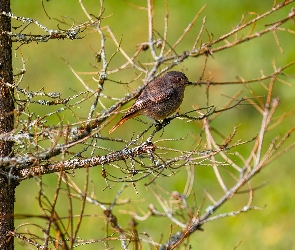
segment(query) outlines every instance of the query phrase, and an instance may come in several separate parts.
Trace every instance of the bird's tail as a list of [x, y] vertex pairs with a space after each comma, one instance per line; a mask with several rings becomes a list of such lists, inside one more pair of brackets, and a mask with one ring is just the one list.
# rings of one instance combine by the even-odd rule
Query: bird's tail
[[137, 113], [133, 113], [129, 114], [125, 116], [117, 123], [109, 130], [109, 134], [110, 134], [115, 130], [122, 124], [127, 120], [138, 115]]

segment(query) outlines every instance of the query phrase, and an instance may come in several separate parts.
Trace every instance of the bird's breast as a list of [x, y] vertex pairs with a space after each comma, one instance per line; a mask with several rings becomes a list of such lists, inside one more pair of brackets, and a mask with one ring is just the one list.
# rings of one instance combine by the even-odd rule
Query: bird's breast
[[151, 101], [148, 106], [148, 107], [144, 109], [142, 113], [156, 120], [162, 120], [176, 111], [182, 103], [184, 95], [184, 88], [176, 88], [168, 94], [162, 93], [162, 98], [159, 102], [159, 100], [156, 102]]

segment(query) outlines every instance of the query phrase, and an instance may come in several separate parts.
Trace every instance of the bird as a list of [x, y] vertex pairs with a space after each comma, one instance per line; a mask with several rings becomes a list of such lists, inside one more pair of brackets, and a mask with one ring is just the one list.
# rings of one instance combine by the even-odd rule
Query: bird
[[170, 71], [165, 74], [155, 79], [146, 85], [134, 103], [123, 116], [120, 121], [113, 126], [109, 131], [109, 135], [110, 134], [121, 125], [128, 120], [134, 117], [141, 115], [145, 115], [157, 121], [164, 119], [176, 111], [182, 103], [184, 96], [185, 87], [191, 83], [188, 79], [184, 73], [176, 71]]

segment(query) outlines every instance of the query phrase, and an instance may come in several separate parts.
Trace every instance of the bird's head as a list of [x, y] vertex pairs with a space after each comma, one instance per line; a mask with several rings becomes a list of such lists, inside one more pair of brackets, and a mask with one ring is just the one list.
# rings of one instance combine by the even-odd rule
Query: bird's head
[[171, 72], [167, 72], [164, 76], [165, 77], [167, 77], [169, 82], [176, 85], [187, 85], [192, 83], [188, 80], [188, 79], [184, 73], [176, 71], [169, 71]]

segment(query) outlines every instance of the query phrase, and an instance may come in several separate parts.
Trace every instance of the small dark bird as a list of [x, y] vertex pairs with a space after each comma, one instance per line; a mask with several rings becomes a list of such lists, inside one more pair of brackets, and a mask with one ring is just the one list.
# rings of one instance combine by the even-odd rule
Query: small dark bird
[[181, 72], [174, 71], [170, 71], [164, 75], [151, 81], [143, 90], [133, 105], [129, 109], [125, 115], [122, 118], [116, 125], [112, 127], [109, 133], [111, 133], [119, 126], [129, 119], [135, 117], [139, 115], [145, 115], [150, 117], [157, 121], [162, 120], [170, 115], [176, 111], [182, 103], [184, 95], [185, 86], [190, 83], [187, 77]]

